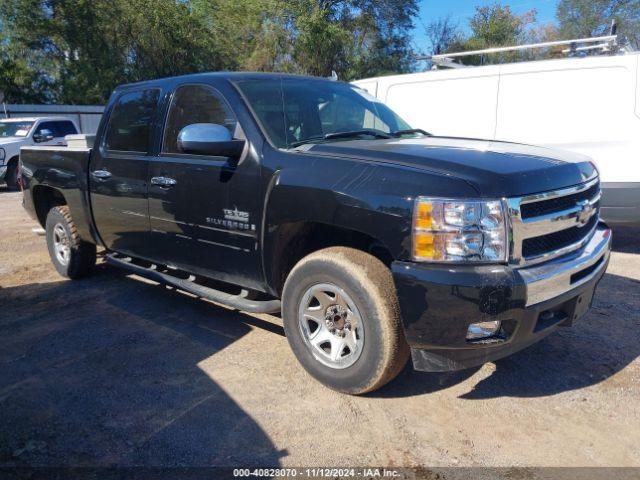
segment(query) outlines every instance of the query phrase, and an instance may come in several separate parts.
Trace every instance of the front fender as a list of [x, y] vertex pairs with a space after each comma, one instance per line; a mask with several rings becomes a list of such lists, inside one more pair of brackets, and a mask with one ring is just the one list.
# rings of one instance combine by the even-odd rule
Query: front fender
[[469, 197], [478, 196], [477, 192], [471, 185], [455, 177], [394, 165], [340, 158], [312, 157], [308, 155], [300, 155], [295, 162], [284, 164], [273, 172], [266, 189], [263, 225], [265, 252], [269, 252], [279, 225], [286, 223], [305, 222], [317, 222], [363, 233], [375, 239], [387, 249], [395, 260], [409, 260], [411, 255], [411, 233], [413, 202], [418, 195]]
[[11, 159], [19, 156], [20, 148], [24, 144], [20, 143], [7, 143], [5, 144], [0, 144], [0, 148], [3, 148], [5, 151], [5, 159], [4, 161], [6, 165]]

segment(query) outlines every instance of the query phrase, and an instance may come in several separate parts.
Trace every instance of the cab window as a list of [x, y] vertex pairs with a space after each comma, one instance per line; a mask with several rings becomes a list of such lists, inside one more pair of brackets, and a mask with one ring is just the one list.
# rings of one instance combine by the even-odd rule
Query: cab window
[[148, 153], [150, 146], [151, 127], [156, 113], [159, 94], [158, 88], [127, 93], [121, 96], [114, 107], [110, 117], [105, 138], [105, 147], [109, 150], [113, 150]]
[[33, 122], [23, 121], [25, 122], [19, 122], [0, 122], [0, 137], [26, 137], [29, 132], [33, 126]]
[[385, 133], [409, 129], [409, 125], [384, 104], [364, 91], [352, 85], [336, 82], [306, 78], [285, 78], [281, 79], [259, 79], [242, 81], [237, 84], [262, 126], [265, 133], [276, 147], [285, 148], [305, 140], [321, 139], [327, 134], [358, 131], [365, 129], [376, 130]]
[[167, 119], [164, 136], [163, 153], [181, 153], [177, 144], [177, 136], [185, 126], [198, 123], [212, 123], [225, 126], [234, 137], [237, 121], [230, 108], [217, 91], [208, 85], [185, 85], [178, 88], [173, 96]]
[[41, 134], [44, 130], [50, 131], [52, 135], [56, 138], [78, 133], [74, 125], [71, 121], [45, 121], [40, 124], [37, 129], [36, 134]]

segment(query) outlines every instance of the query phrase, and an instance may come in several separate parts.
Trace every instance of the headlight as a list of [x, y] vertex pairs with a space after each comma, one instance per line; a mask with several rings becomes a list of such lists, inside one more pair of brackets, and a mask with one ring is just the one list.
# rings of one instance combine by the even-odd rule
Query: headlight
[[5, 156], [6, 154], [4, 149], [0, 147], [0, 165], [2, 165], [4, 164]]
[[413, 260], [425, 262], [504, 262], [507, 258], [507, 245], [506, 224], [503, 203], [499, 200], [479, 200], [465, 201], [453, 199], [418, 197], [415, 204], [413, 222]]

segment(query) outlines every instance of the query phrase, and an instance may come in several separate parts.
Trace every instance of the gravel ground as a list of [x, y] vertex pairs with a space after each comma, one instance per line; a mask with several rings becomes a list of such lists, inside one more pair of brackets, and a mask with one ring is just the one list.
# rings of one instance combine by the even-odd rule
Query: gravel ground
[[336, 394], [313, 381], [296, 362], [286, 341], [279, 318], [239, 313], [100, 265], [91, 279], [73, 282], [60, 278], [49, 262], [44, 239], [31, 233], [35, 225], [21, 207], [21, 195], [0, 189], [0, 466], [224, 465], [297, 466], [319, 465], [460, 466], [640, 466], [640, 231], [615, 231], [615, 252], [595, 299], [593, 310], [572, 328], [562, 329], [543, 341], [507, 359], [462, 372], [443, 374], [417, 373], [408, 366], [399, 378], [383, 389], [363, 398]]

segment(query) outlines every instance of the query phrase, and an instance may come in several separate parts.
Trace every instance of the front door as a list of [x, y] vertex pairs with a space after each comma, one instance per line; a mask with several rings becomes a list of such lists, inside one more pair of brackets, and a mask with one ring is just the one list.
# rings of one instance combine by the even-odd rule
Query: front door
[[140, 257], [147, 258], [149, 251], [149, 240], [148, 191], [147, 184], [152, 127], [155, 118], [160, 91], [156, 88], [125, 93], [117, 101], [111, 112], [106, 130], [103, 135], [105, 141], [93, 151], [89, 169], [89, 176], [92, 210], [98, 232], [106, 247], [114, 251]]
[[149, 170], [149, 208], [152, 243], [157, 260], [194, 273], [249, 287], [261, 285], [259, 256], [257, 246], [258, 217], [260, 193], [256, 187], [259, 183], [257, 159], [246, 152], [240, 160], [213, 156], [185, 154], [180, 151], [177, 142], [178, 134], [185, 126], [198, 123], [214, 123], [227, 127], [234, 138], [244, 138], [244, 133], [227, 101], [212, 84], [188, 84], [177, 87], [169, 104], [160, 155], [151, 159]]
[[51, 139], [38, 142], [36, 143], [40, 146], [48, 145], [63, 146], [67, 146], [65, 136], [78, 133], [74, 124], [69, 120], [51, 120], [49, 121], [44, 121], [39, 124], [34, 132], [33, 137], [35, 139], [39, 137], [41, 139], [49, 138]]

